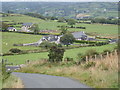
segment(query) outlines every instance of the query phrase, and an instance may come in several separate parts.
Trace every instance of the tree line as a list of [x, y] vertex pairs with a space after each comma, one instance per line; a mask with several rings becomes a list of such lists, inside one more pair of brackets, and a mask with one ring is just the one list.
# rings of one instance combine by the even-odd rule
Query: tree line
[[94, 18], [96, 19], [92, 19], [91, 22], [94, 23], [109, 24], [119, 24], [120, 20], [118, 19], [111, 19], [107, 18], [109, 19], [101, 18]]

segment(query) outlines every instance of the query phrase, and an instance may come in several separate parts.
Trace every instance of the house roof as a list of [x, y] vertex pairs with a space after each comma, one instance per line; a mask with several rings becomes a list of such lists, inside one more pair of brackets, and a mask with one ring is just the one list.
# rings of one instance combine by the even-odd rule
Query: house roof
[[48, 41], [57, 41], [58, 40], [58, 36], [54, 35], [47, 35], [49, 36], [45, 36], [41, 39], [46, 39]]
[[34, 24], [32, 23], [24, 23], [21, 25], [26, 26], [32, 26]]
[[97, 40], [94, 38], [87, 38], [87, 40], [92, 41], [93, 40]]
[[14, 29], [14, 27], [8, 27], [8, 29]]
[[84, 36], [88, 36], [83, 32], [85, 31], [81, 31], [79, 32], [75, 32], [71, 34], [76, 38], [79, 38]]
[[91, 15], [83, 14], [79, 14], [75, 16], [77, 17], [75, 18], [79, 18], [88, 17]]

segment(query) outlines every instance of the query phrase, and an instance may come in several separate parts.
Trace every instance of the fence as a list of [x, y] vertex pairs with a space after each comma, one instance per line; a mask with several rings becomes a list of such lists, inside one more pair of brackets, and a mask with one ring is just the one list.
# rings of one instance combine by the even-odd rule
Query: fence
[[110, 52], [107, 52], [103, 54], [96, 55], [92, 56], [87, 56], [85, 57], [85, 61], [98, 60], [103, 60], [107, 58], [108, 59], [109, 58], [118, 57], [118, 51], [117, 50], [113, 50], [115, 51], [108, 53]]

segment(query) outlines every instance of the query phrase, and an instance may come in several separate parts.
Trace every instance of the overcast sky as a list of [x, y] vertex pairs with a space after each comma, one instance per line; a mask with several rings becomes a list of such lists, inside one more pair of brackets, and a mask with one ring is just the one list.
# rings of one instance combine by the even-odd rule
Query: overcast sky
[[16, 2], [27, 1], [31, 1], [35, 2], [35, 1], [48, 2], [119, 2], [119, 0], [0, 0], [0, 1], [4, 2], [3, 1], [11, 2], [12, 1], [16, 1], [14, 2], [18, 1]]

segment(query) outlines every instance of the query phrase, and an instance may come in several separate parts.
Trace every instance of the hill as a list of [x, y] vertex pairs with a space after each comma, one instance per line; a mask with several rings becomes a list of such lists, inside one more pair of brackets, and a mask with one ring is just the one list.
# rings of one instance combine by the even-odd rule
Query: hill
[[86, 14], [91, 16], [89, 17], [118, 17], [117, 10], [118, 12], [118, 4], [115, 2], [78, 2], [80, 3], [72, 2], [73, 3], [67, 2], [68, 3], [62, 2], [3, 2], [2, 5], [2, 12], [7, 12], [22, 13], [22, 14], [30, 12], [38, 13], [45, 16], [52, 16], [61, 17], [72, 18], [76, 18], [76, 15], [81, 14]]
[[[58, 22], [55, 20], [44, 20], [37, 18], [31, 17], [26, 15], [18, 14], [13, 14], [12, 16], [10, 15], [11, 16], [2, 17], [2, 21], [8, 24], [13, 24], [14, 27], [19, 30], [20, 29], [21, 29], [22, 24], [19, 23], [37, 23], [39, 26], [40, 30], [57, 30], [61, 29], [57, 26], [66, 25], [68, 24], [63, 22]], [[110, 36], [112, 35], [113, 37], [117, 35], [118, 33], [118, 29], [117, 25], [111, 25], [107, 24], [107, 25], [102, 24], [104, 25], [100, 24], [90, 24], [80, 23], [76, 23], [75, 27], [76, 26], [81, 27], [81, 26], [86, 27], [86, 29], [70, 28], [68, 28], [68, 31], [72, 32], [77, 31], [85, 31], [86, 33], [90, 33], [96, 35], [107, 36], [111, 35]]]

